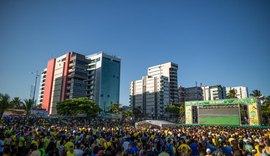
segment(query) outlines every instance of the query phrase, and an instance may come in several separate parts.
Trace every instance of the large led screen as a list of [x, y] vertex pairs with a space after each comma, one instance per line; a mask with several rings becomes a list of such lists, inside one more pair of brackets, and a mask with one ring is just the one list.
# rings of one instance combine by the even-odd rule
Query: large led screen
[[217, 105], [205, 105], [199, 106], [198, 112], [198, 116], [199, 124], [203, 124], [220, 125], [240, 125], [240, 122], [238, 105], [224, 105], [221, 104]]

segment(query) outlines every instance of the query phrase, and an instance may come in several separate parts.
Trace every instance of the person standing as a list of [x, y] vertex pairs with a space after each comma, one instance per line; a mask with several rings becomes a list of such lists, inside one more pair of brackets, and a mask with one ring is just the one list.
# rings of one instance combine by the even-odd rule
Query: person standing
[[0, 137], [0, 156], [2, 156], [4, 152], [4, 142], [2, 134]]
[[68, 152], [67, 150], [67, 155], [65, 156], [76, 156], [76, 154], [74, 150], [74, 146], [70, 146]]
[[163, 145], [162, 148], [162, 152], [157, 156], [170, 156], [170, 155], [167, 151], [166, 153], [166, 149]]

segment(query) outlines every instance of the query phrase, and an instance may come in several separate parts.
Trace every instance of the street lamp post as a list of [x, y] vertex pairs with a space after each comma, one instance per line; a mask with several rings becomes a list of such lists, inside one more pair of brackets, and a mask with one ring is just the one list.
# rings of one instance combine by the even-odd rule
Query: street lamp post
[[35, 106], [36, 106], [35, 99], [35, 93], [36, 89], [37, 79], [39, 75], [38, 76], [38, 71], [36, 71], [36, 73], [31, 72], [33, 73], [31, 74], [35, 74], [35, 78], [34, 87], [32, 101], [33, 101]]

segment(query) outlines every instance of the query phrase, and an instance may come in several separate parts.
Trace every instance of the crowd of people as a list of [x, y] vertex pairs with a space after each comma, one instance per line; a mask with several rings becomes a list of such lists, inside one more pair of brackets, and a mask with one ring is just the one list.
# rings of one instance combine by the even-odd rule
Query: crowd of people
[[115, 119], [90, 118], [47, 118], [17, 117], [3, 117], [0, 121], [0, 156], [190, 156], [210, 155], [243, 156], [252, 155], [259, 156], [270, 156], [270, 129], [264, 128], [217, 126], [182, 126], [171, 128], [158, 128], [144, 127], [136, 129], [134, 125], [135, 121]]

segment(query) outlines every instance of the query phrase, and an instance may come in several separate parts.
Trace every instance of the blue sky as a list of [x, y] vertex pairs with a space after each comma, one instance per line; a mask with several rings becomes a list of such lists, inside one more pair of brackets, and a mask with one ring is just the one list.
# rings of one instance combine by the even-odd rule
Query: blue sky
[[89, 1], [59, 0], [0, 0], [0, 59], [0, 93], [7, 93], [12, 97], [18, 96], [22, 98], [29, 98], [31, 86], [34, 82], [34, 76], [30, 73], [45, 68], [49, 59], [53, 57], [57, 57], [69, 51], [73, 51], [87, 55], [99, 51], [119, 56], [122, 60], [121, 73], [120, 103], [127, 105], [129, 96], [129, 85], [130, 81], [139, 79], [147, 73], [147, 67], [171, 61], [179, 64], [178, 77], [178, 84], [185, 87], [195, 86], [195, 81], [204, 85], [247, 86], [250, 91], [257, 89], [261, 90], [264, 95], [270, 95], [270, 1], [266, 0], [255, 1], [251, 0], [203, 0], [179, 1], [139, 0], [135, 1], [127, 0], [120, 1], [116, 0], [93, 0]]

